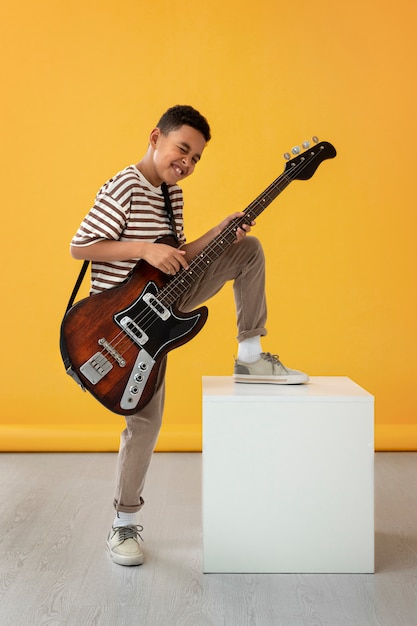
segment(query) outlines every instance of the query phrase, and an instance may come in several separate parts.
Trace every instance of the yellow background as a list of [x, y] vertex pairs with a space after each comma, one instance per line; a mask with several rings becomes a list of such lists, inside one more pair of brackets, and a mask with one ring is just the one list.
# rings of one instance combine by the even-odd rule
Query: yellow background
[[[241, 0], [198, 2], [79, 0], [3, 3], [0, 10], [1, 38], [2, 215], [1, 398], [0, 446], [2, 450], [116, 450], [124, 418], [109, 413], [65, 375], [58, 348], [59, 324], [80, 267], [68, 254], [69, 241], [93, 201], [97, 189], [112, 174], [140, 158], [146, 149], [148, 134], [162, 112], [173, 104], [191, 103], [210, 119], [213, 137], [194, 176], [184, 182], [186, 230], [189, 241], [231, 212], [245, 208], [285, 167], [281, 154], [314, 134], [336, 145], [337, 159], [323, 163], [311, 181], [293, 183], [258, 220], [256, 233], [264, 243], [267, 259], [269, 334], [263, 349], [280, 354], [285, 363], [314, 375], [347, 375], [376, 396], [376, 449], [417, 449], [416, 382], [416, 262], [415, 151], [417, 143], [416, 44], [416, 4], [411, 0], [352, 0], [346, 4], [325, 0], [289, 2], [270, 0], [243, 4]], [[201, 375], [231, 375], [236, 347], [232, 290], [228, 287], [210, 303], [209, 322], [192, 342], [171, 354], [165, 419], [158, 450], [199, 450], [201, 445]]]

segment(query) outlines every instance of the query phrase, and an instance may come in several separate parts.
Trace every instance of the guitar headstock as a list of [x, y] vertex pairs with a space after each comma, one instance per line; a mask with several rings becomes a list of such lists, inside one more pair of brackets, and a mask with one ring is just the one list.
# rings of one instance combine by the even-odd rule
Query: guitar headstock
[[319, 165], [325, 160], [330, 159], [335, 157], [337, 153], [333, 145], [328, 142], [318, 142], [317, 136], [312, 138], [314, 146], [307, 141], [303, 142], [302, 149], [298, 146], [293, 147], [291, 151], [295, 155], [292, 159], [290, 152], [283, 155], [287, 162], [285, 168], [285, 173], [290, 175], [292, 180], [306, 180], [312, 177]]

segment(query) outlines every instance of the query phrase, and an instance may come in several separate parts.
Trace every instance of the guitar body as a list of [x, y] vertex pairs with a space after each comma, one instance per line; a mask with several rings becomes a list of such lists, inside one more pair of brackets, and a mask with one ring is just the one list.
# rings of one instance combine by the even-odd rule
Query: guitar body
[[180, 312], [174, 304], [167, 306], [158, 301], [159, 290], [170, 282], [165, 275], [144, 261], [140, 261], [126, 282], [119, 286], [101, 293], [95, 294], [78, 302], [67, 312], [62, 325], [62, 336], [71, 364], [71, 376], [75, 373], [79, 383], [111, 411], [123, 415], [134, 414], [145, 406], [153, 396], [156, 387], [159, 369], [163, 359], [169, 351], [191, 340], [203, 326], [208, 316], [208, 308], [202, 307], [189, 313]]

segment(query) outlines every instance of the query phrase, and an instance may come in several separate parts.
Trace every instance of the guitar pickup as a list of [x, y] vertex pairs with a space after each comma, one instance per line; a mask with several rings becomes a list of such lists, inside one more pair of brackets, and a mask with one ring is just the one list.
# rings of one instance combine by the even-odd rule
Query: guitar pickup
[[143, 297], [143, 301], [147, 303], [147, 304], [162, 320], [166, 321], [170, 316], [170, 312], [153, 294], [148, 292]]
[[148, 335], [128, 316], [124, 316], [120, 321], [120, 325], [129, 337], [136, 343], [140, 345], [144, 345], [149, 339]]

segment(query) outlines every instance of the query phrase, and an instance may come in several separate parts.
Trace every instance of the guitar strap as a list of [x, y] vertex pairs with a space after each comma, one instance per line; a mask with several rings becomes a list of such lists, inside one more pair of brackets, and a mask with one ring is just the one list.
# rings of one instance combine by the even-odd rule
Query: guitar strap
[[89, 264], [89, 260], [84, 260], [83, 264], [76, 282], [69, 300], [67, 306], [60, 328], [60, 350], [64, 365], [67, 374], [71, 376], [83, 391], [86, 391], [85, 387], [75, 371], [73, 370], [71, 361], [67, 349], [64, 337], [63, 328], [66, 314], [72, 306], [79, 289], [83, 280]]
[[74, 301], [85, 275], [89, 264], [89, 260], [84, 260], [83, 264], [76, 282], [69, 300], [68, 303], [65, 313], [72, 307]]
[[[83, 390], [86, 389], [72, 368], [72, 364], [69, 357], [64, 338], [63, 327], [65, 316], [73, 304], [77, 294], [85, 276], [89, 264], [89, 260], [84, 260], [83, 264], [67, 305], [61, 325], [60, 334], [60, 348], [61, 354], [67, 374], [73, 377]], [[162, 183], [161, 187], [164, 198], [165, 206], [172, 227], [174, 239], [178, 245], [178, 240], [176, 232], [176, 228], [171, 201], [166, 183]]]
[[172, 230], [173, 234], [178, 246], [178, 240], [176, 230], [176, 226], [173, 214], [173, 210], [167, 186], [164, 181], [161, 186], [162, 191], [164, 196], [165, 206], [171, 225]]

